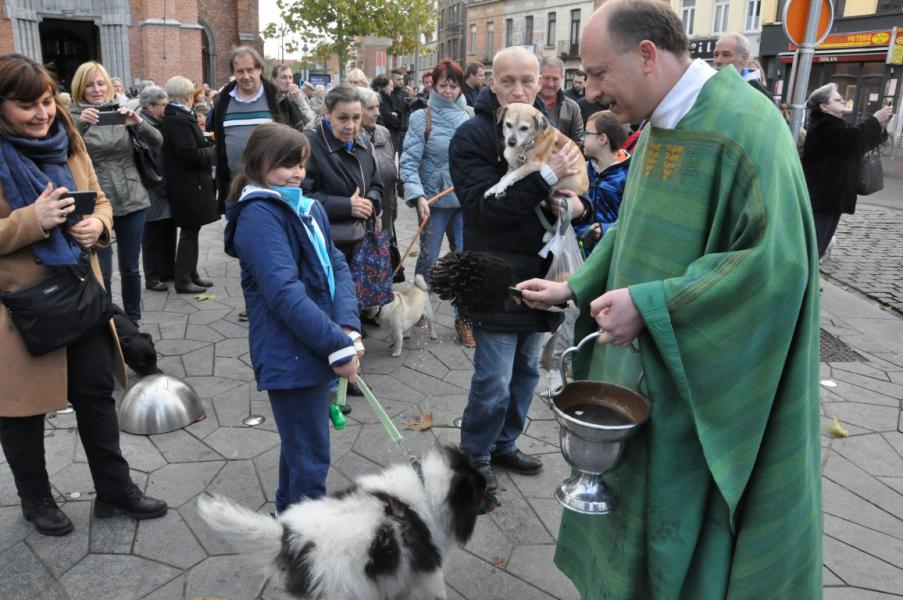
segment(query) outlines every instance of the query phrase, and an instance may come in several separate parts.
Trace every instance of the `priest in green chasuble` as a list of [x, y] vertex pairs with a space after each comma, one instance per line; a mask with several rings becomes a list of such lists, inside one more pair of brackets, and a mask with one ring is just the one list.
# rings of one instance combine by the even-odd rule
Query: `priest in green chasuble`
[[717, 599], [802, 600], [821, 598], [822, 554], [819, 417], [819, 296], [816, 242], [805, 180], [790, 132], [774, 105], [730, 68], [717, 71], [688, 55], [688, 42], [679, 17], [661, 0], [609, 0], [591, 17], [580, 43], [588, 100], [604, 99], [624, 123], [648, 120], [633, 158], [618, 224], [603, 237], [584, 266], [564, 284], [534, 279], [519, 285], [528, 304], [541, 308], [573, 298], [582, 310], [575, 339], [602, 328], [601, 343], [575, 357], [574, 377], [635, 387], [641, 371], [646, 375], [640, 391], [651, 401], [651, 418], [627, 443], [623, 459], [604, 479], [618, 500], [614, 513], [592, 517], [564, 510], [555, 561], [587, 600]]

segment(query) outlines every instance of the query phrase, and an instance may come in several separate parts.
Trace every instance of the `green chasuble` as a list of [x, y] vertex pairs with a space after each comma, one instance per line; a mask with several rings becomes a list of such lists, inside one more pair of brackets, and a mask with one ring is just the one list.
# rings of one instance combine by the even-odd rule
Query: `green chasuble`
[[604, 478], [616, 497], [616, 511], [606, 516], [585, 516], [564, 510], [555, 561], [574, 582], [584, 599], [706, 599], [799, 600], [821, 598], [822, 548], [819, 417], [819, 337], [817, 249], [807, 189], [793, 140], [776, 107], [726, 67], [706, 82], [695, 104], [673, 130], [647, 126], [632, 162], [619, 222], [603, 239], [583, 267], [568, 280], [582, 310], [575, 334], [577, 340], [597, 328], [587, 312], [591, 301], [606, 291], [627, 287], [646, 325], [633, 349], [597, 344], [574, 359], [576, 377], [635, 387], [640, 372], [646, 372], [641, 391], [652, 404], [651, 418], [628, 443], [621, 464]]

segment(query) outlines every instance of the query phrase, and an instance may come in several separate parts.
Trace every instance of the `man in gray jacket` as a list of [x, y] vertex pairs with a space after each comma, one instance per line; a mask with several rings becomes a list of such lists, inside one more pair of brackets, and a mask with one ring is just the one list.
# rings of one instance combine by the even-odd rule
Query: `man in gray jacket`
[[584, 124], [578, 104], [573, 100], [565, 95], [561, 88], [564, 75], [564, 65], [560, 58], [554, 57], [544, 57], [540, 63], [540, 90], [537, 98], [543, 103], [553, 125], [579, 145], [582, 144], [581, 134], [584, 128]]

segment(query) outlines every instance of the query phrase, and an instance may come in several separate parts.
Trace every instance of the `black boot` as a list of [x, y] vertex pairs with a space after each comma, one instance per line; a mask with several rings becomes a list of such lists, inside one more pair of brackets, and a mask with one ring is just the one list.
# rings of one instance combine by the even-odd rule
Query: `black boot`
[[22, 499], [21, 505], [24, 518], [33, 523], [39, 533], [49, 536], [62, 536], [71, 532], [74, 527], [72, 522], [58, 506], [51, 495], [42, 495], [34, 499]]
[[112, 516], [114, 512], [119, 512], [139, 520], [159, 518], [167, 514], [168, 506], [164, 501], [154, 499], [143, 494], [137, 486], [131, 485], [123, 494], [115, 497], [97, 497], [94, 508], [94, 517], [99, 518], [107, 518]]
[[177, 293], [182, 294], [197, 294], [205, 292], [206, 288], [198, 286], [189, 280], [176, 280], [174, 287]]

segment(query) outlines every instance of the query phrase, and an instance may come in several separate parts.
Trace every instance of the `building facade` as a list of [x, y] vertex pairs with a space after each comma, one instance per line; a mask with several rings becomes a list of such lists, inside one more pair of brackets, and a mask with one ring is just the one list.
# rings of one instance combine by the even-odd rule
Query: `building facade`
[[466, 43], [466, 64], [474, 61], [482, 63], [491, 74], [492, 59], [496, 53], [504, 47], [501, 34], [504, 21], [505, 0], [471, 0], [467, 6]]
[[465, 35], [467, 16], [467, 3], [463, 0], [438, 0], [439, 14], [437, 28], [437, 39], [438, 53], [440, 57], [453, 59], [461, 63], [465, 62]]
[[[897, 113], [901, 104], [903, 64], [903, 0], [834, 0], [834, 21], [829, 34], [816, 49], [807, 94], [822, 85], [832, 82], [837, 84], [840, 93], [847, 103], [847, 118], [852, 122], [858, 122], [875, 112], [886, 102], [892, 102]], [[766, 0], [763, 7], [764, 22], [762, 34], [761, 57], [770, 86], [781, 100], [786, 102], [790, 96], [789, 77], [796, 48], [785, 35], [782, 22], [786, 0]]]
[[228, 52], [237, 45], [252, 45], [262, 52], [262, 43], [258, 31], [258, 0], [0, 0], [0, 53], [19, 52], [52, 67], [66, 88], [79, 64], [89, 60], [101, 61], [113, 77], [120, 77], [128, 85], [135, 85], [143, 79], [165, 82], [171, 75], [181, 74], [197, 82], [207, 81], [213, 87], [227, 82], [229, 75]]
[[743, 33], [751, 42], [751, 57], [759, 56], [759, 50], [763, 5], [767, 4], [768, 0], [670, 0], [671, 7], [681, 18], [690, 42], [691, 56], [712, 62], [715, 44], [720, 36], [726, 33]]

